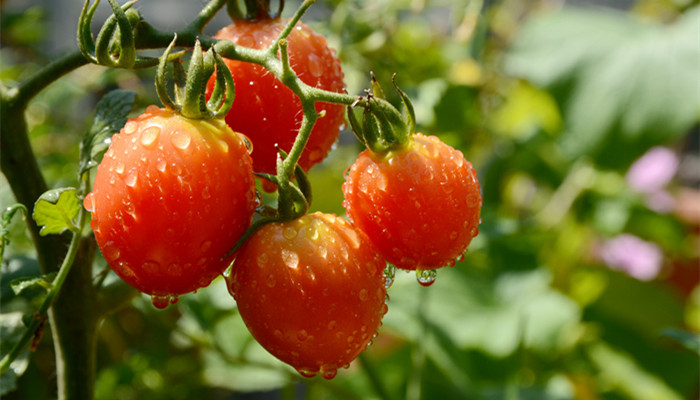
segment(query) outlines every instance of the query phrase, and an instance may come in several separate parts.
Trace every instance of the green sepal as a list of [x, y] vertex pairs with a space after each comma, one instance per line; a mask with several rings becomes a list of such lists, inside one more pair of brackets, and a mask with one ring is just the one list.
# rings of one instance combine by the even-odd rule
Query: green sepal
[[75, 188], [56, 188], [48, 191], [42, 194], [36, 202], [32, 216], [38, 225], [41, 226], [40, 235], [45, 236], [51, 234], [60, 234], [68, 230], [78, 234], [80, 230], [75, 221], [81, 209]]
[[396, 82], [396, 74], [393, 74], [392, 78], [392, 82], [395, 88], [399, 94], [402, 100], [404, 107], [404, 116], [408, 137], [414, 134], [416, 130], [416, 122], [415, 111], [412, 103], [409, 97], [404, 91], [400, 89]]
[[370, 71], [371, 82], [372, 88], [372, 93], [374, 97], [382, 99], [386, 99], [386, 97], [382, 89], [373, 72], [374, 71]]
[[367, 147], [368, 145], [366, 138], [365, 140], [365, 135], [361, 125], [356, 116], [352, 106], [346, 106], [347, 117], [350, 124], [351, 130], [360, 142]]
[[[155, 77], [155, 85], [157, 94], [164, 106], [170, 109], [177, 110], [178, 108], [176, 104], [170, 96], [167, 90], [167, 64], [169, 60], [169, 56], [177, 40], [177, 34], [174, 35], [173, 39], [159, 59], [159, 62]], [[176, 88], [178, 80], [177, 73], [176, 73]], [[179, 61], [173, 61], [178, 63]]]

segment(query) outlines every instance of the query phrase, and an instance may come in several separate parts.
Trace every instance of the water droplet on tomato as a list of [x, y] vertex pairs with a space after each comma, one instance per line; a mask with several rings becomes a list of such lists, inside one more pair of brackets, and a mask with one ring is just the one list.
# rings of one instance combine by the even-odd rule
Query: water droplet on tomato
[[124, 182], [127, 186], [131, 187], [135, 187], [136, 184], [138, 179], [138, 174], [136, 170], [137, 169], [131, 169], [127, 174], [125, 178], [124, 177]]
[[286, 227], [283, 231], [283, 235], [286, 239], [290, 240], [295, 238], [297, 235], [298, 234], [297, 230], [292, 227]]
[[270, 288], [272, 288], [276, 286], [276, 282], [275, 278], [273, 274], [270, 274], [267, 279], [266, 281], [266, 285]]
[[311, 75], [317, 78], [323, 75], [323, 67], [322, 60], [317, 55], [312, 53], [308, 57], [308, 68]]
[[170, 303], [171, 304], [175, 304], [179, 301], [179, 297], [176, 295], [170, 295], [169, 299]]
[[161, 265], [157, 262], [152, 260], [148, 260], [142, 264], [142, 269], [146, 272], [152, 274], [157, 274], [160, 266]]
[[152, 298], [152, 303], [156, 308], [161, 309], [161, 310], [166, 308], [170, 303], [170, 296], [168, 295], [152, 295], [151, 300]]
[[110, 263], [111, 263], [116, 260], [120, 257], [120, 251], [116, 244], [114, 242], [110, 241], [105, 244], [105, 245], [101, 250], [105, 259]]
[[434, 269], [429, 270], [425, 270], [417, 269], [416, 272], [416, 276], [417, 280], [421, 285], [426, 287], [432, 285], [436, 279], [437, 271]]
[[157, 126], [151, 126], [142, 131], [140, 138], [140, 144], [149, 149], [154, 147], [159, 135], [161, 131], [161, 128]]
[[172, 134], [171, 139], [172, 144], [177, 148], [184, 150], [188, 148], [191, 142], [191, 138], [190, 134], [185, 131], [177, 131]]
[[206, 185], [202, 191], [202, 197], [203, 199], [207, 199], [211, 198], [211, 195], [210, 188], [207, 186]]
[[309, 337], [308, 332], [302, 329], [303, 330], [298, 331], [297, 334], [297, 339], [300, 341], [306, 341]]
[[336, 328], [337, 324], [338, 323], [334, 320], [333, 320], [329, 322], [327, 326], [329, 330], [334, 330]]
[[203, 253], [208, 251], [211, 248], [212, 242], [207, 240], [208, 241], [205, 241], [201, 244], [200, 249]]
[[137, 130], [138, 126], [138, 124], [134, 121], [128, 121], [125, 125], [123, 129], [123, 132], [128, 135], [132, 134]]
[[115, 171], [119, 174], [122, 174], [124, 171], [125, 167], [123, 162], [118, 162], [115, 167]]
[[337, 374], [337, 367], [334, 365], [323, 365], [321, 368], [321, 374], [324, 379], [329, 380], [334, 378]]
[[365, 301], [369, 298], [367, 289], [361, 289], [359, 293], [359, 297], [361, 301]]
[[311, 368], [306, 368], [302, 367], [297, 369], [298, 373], [303, 376], [307, 378], [311, 378], [316, 376], [319, 372]]
[[470, 232], [470, 234], [472, 238], [476, 237], [479, 233], [479, 228], [477, 227], [473, 227]]
[[327, 257], [328, 253], [326, 246], [320, 245], [319, 246], [317, 249], [319, 256], [325, 259]]
[[298, 267], [299, 261], [299, 257], [297, 253], [296, 252], [285, 249], [283, 249], [281, 253], [282, 258], [285, 264], [290, 268], [295, 269]]
[[93, 212], [95, 207], [95, 201], [93, 192], [89, 192], [84, 199], [83, 204], [85, 209], [89, 212]]

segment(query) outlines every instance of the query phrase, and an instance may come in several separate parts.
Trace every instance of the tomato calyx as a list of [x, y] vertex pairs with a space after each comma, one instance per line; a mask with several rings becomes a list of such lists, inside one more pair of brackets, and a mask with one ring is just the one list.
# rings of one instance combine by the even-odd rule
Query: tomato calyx
[[[370, 72], [372, 88], [365, 90], [365, 97], [360, 97], [352, 104], [347, 107], [347, 113], [351, 128], [357, 139], [374, 153], [382, 154], [390, 151], [394, 151], [404, 148], [410, 143], [410, 139], [416, 129], [414, 108], [406, 93], [401, 90], [395, 81], [396, 73], [392, 77], [392, 83], [395, 89], [399, 94], [403, 104], [403, 110], [399, 111], [386, 100], [383, 90], [373, 73]], [[352, 109], [361, 105], [364, 109], [361, 123]]]
[[[185, 117], [194, 119], [223, 118], [229, 111], [233, 103], [235, 93], [233, 79], [221, 56], [217, 53], [213, 45], [205, 54], [202, 50], [199, 39], [196, 40], [187, 72], [185, 72], [179, 57], [171, 60], [170, 54], [177, 40], [177, 33], [159, 60], [155, 81], [156, 91], [161, 101], [166, 107], [177, 111]], [[173, 63], [174, 99], [169, 95], [167, 88], [168, 62]], [[214, 88], [208, 101], [205, 96], [208, 79], [216, 72]]]

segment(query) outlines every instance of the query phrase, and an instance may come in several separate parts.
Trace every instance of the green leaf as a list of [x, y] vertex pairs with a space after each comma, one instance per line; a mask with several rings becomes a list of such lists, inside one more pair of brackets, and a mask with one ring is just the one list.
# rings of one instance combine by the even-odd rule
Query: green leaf
[[564, 131], [560, 138], [560, 144], [565, 153], [572, 158], [587, 154], [593, 155], [602, 166], [625, 167], [651, 145], [661, 144], [685, 134], [698, 120], [700, 99], [697, 95], [698, 86], [697, 29], [700, 8], [691, 9], [670, 25], [655, 24], [636, 19], [626, 14], [598, 9], [572, 8], [558, 12], [534, 17], [524, 27], [507, 56], [506, 67], [510, 74], [527, 79], [553, 93], [564, 115]]
[[10, 282], [10, 286], [14, 293], [18, 295], [26, 289], [33, 288], [39, 288], [43, 289], [48, 290], [52, 287], [52, 283], [57, 273], [50, 273], [42, 276], [24, 277], [15, 279]]
[[79, 230], [74, 221], [81, 209], [76, 193], [76, 189], [72, 188], [56, 188], [48, 191], [41, 195], [35, 204], [33, 215], [34, 219], [41, 228], [40, 235], [45, 236], [51, 234], [59, 234], [67, 230], [75, 232]]
[[90, 128], [83, 137], [80, 147], [81, 152], [79, 174], [81, 176], [90, 169], [97, 165], [108, 148], [111, 135], [117, 132], [123, 127], [127, 120], [127, 116], [133, 106], [135, 98], [135, 93], [131, 91], [119, 90], [113, 90], [105, 95], [97, 104], [95, 115]]

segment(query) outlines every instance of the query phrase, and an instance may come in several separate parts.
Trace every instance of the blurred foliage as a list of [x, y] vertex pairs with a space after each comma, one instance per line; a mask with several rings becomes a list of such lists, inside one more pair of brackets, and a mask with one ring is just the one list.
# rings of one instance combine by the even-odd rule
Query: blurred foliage
[[[697, 22], [700, 10], [689, 1], [653, 0], [628, 1], [629, 8], [618, 9], [533, 0], [465, 1], [443, 0], [325, 0], [314, 6], [305, 22], [326, 35], [342, 60], [350, 94], [368, 87], [370, 69], [388, 89], [391, 75], [414, 100], [420, 131], [436, 135], [465, 153], [478, 170], [484, 196], [483, 225], [465, 260], [440, 271], [434, 285], [424, 289], [408, 274], [399, 273], [390, 291], [390, 308], [373, 346], [333, 380], [304, 379], [265, 352], [249, 335], [221, 279], [161, 312], [144, 296], [104, 321], [99, 332], [96, 399], [421, 399], [656, 400], [697, 399], [700, 369], [697, 341], [700, 328], [700, 290], [698, 286], [699, 208], [684, 199], [698, 200], [698, 120], [700, 112]], [[136, 114], [155, 100], [150, 71], [110, 71], [88, 65], [53, 84], [32, 103], [27, 113], [33, 147], [51, 187], [75, 185], [79, 138], [98, 99], [111, 88], [137, 91]], [[3, 82], [18, 81], [47, 62], [40, 51], [49, 17], [41, 7], [10, 9], [11, 1], [3, 5], [0, 70]], [[10, 342], [24, 313], [32, 312], [42, 291], [10, 292], [9, 280], [39, 274], [28, 236], [19, 218], [11, 224], [11, 243], [2, 266], [2, 313], [0, 319], [3, 343]], [[34, 354], [12, 365], [18, 380], [3, 377], [0, 386], [7, 399], [50, 399], [55, 386], [50, 335], [46, 335]], [[342, 175], [361, 149], [349, 131], [342, 131], [337, 149], [310, 174], [315, 193], [313, 209], [342, 214]], [[676, 177], [654, 193], [633, 189], [626, 174], [633, 161], [657, 144], [671, 148], [680, 160]], [[621, 234], [633, 235], [662, 252], [655, 278], [641, 281], [631, 272], [637, 265], [608, 265], [601, 249]], [[4, 179], [0, 184], [0, 201], [3, 207], [15, 202]], [[660, 210], [652, 200], [663, 193], [672, 199], [671, 206]], [[104, 260], [97, 260], [96, 274], [105, 268]], [[634, 255], [635, 248], [625, 248], [622, 256]]]

